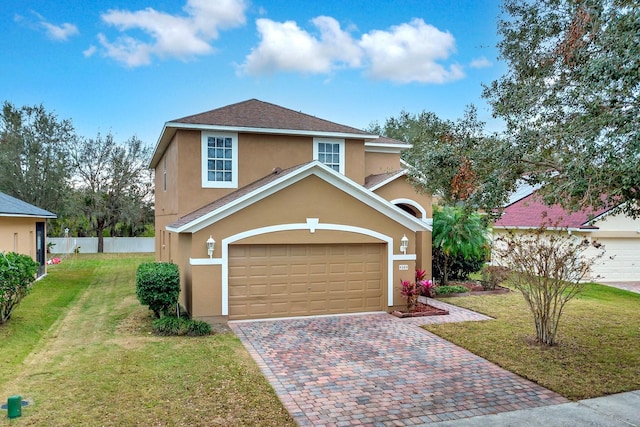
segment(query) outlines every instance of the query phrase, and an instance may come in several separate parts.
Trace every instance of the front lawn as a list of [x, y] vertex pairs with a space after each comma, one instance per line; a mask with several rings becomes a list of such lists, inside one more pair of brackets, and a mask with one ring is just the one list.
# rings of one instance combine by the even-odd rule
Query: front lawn
[[558, 335], [559, 345], [549, 348], [533, 343], [535, 332], [532, 316], [523, 298], [517, 291], [502, 295], [473, 296], [447, 299], [446, 302], [470, 309], [496, 318], [490, 321], [433, 325], [423, 326], [428, 330], [484, 358], [573, 400], [582, 399], [640, 389], [640, 294], [596, 284], [587, 284], [583, 293], [568, 303], [560, 323]]
[[[148, 256], [124, 255], [81, 255], [69, 257], [59, 265], [50, 267], [48, 276], [36, 284], [31, 294], [25, 298], [8, 324], [0, 327], [2, 350], [0, 354], [0, 396], [18, 395], [33, 403], [23, 409], [23, 416], [17, 420], [20, 424], [65, 426], [92, 425], [190, 426], [197, 425], [246, 426], [291, 426], [295, 424], [254, 362], [235, 335], [228, 333], [198, 338], [154, 336], [150, 331], [151, 311], [140, 305], [135, 296], [135, 269], [140, 263], [153, 260]], [[12, 424], [4, 412], [0, 412], [0, 425]]]

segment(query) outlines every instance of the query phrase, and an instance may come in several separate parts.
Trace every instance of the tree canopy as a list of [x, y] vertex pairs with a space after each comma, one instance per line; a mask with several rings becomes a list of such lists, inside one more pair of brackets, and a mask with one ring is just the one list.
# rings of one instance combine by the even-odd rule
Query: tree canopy
[[621, 203], [625, 212], [635, 216], [640, 215], [640, 25], [640, 3], [630, 0], [505, 0], [497, 28], [502, 40], [498, 45], [501, 57], [508, 65], [507, 74], [484, 88], [484, 95], [493, 106], [495, 115], [505, 120], [510, 144], [520, 161], [530, 183], [545, 184], [540, 191], [548, 203], [559, 203], [573, 210], [586, 206], [617, 205]]
[[408, 172], [414, 184], [419, 190], [439, 196], [445, 205], [459, 205], [468, 210], [483, 209], [487, 212], [492, 212], [506, 203], [508, 196], [514, 189], [516, 180], [522, 172], [518, 159], [508, 145], [496, 135], [488, 135], [485, 130], [485, 124], [478, 119], [476, 108], [472, 105], [467, 107], [464, 116], [456, 121], [442, 120], [433, 113], [424, 111], [417, 115], [403, 111], [396, 117], [391, 117], [382, 125], [374, 123], [369, 126], [371, 131], [412, 144], [412, 148], [406, 151], [402, 156], [408, 165]]
[[[146, 168], [151, 149], [134, 136], [123, 143], [117, 143], [111, 135], [89, 139], [77, 136], [70, 120], [61, 120], [53, 113], [46, 110], [42, 105], [17, 107], [5, 101], [0, 114], [0, 191], [57, 214], [59, 219], [51, 220], [48, 228], [51, 235], [61, 235], [63, 229], [68, 228], [72, 236], [84, 236], [94, 234], [101, 240], [103, 233], [108, 232], [112, 235], [139, 235], [153, 223], [152, 201], [150, 197], [152, 186], [151, 171]], [[99, 241], [99, 250], [103, 247]]]
[[71, 120], [59, 120], [56, 115], [46, 111], [43, 106], [25, 106], [18, 108], [8, 102], [4, 102], [0, 116], [0, 190], [26, 202], [58, 214], [64, 211], [67, 206], [66, 199], [69, 189], [70, 166], [67, 160], [68, 149], [74, 143], [76, 136]]
[[137, 223], [145, 214], [145, 204], [149, 203], [148, 197], [151, 193], [152, 187], [151, 173], [147, 167], [151, 149], [134, 136], [121, 145], [115, 142], [113, 135], [108, 134], [104, 137], [99, 135], [94, 139], [80, 139], [70, 152], [76, 180], [75, 186], [78, 190], [79, 206], [89, 219], [98, 236], [98, 252], [102, 252], [103, 244], [103, 231], [109, 227], [113, 233], [118, 222]]

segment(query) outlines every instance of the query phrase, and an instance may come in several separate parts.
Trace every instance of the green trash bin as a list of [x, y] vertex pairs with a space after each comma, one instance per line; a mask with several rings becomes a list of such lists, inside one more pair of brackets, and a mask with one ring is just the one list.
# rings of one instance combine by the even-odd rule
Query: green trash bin
[[8, 413], [8, 418], [16, 418], [22, 416], [21, 412], [22, 402], [21, 396], [10, 396], [7, 403]]

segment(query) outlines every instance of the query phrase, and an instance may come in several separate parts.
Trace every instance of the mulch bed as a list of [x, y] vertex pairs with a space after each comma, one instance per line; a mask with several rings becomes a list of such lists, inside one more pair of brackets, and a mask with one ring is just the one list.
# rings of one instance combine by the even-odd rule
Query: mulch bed
[[437, 308], [430, 305], [418, 302], [414, 311], [409, 312], [394, 311], [390, 313], [395, 316], [400, 318], [417, 317], [431, 316], [442, 315], [447, 315], [449, 314], [448, 310]]

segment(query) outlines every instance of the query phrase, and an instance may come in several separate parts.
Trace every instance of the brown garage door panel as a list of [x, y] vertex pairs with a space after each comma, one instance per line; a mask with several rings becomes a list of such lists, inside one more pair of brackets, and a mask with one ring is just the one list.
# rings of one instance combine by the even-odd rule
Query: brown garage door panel
[[245, 245], [231, 246], [229, 254], [229, 316], [233, 319], [293, 316], [382, 310], [384, 302], [383, 295], [383, 254], [385, 246], [380, 244], [348, 245]]

